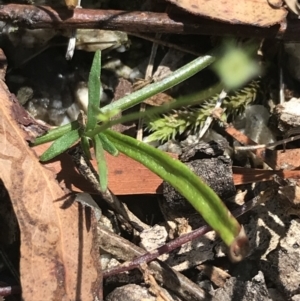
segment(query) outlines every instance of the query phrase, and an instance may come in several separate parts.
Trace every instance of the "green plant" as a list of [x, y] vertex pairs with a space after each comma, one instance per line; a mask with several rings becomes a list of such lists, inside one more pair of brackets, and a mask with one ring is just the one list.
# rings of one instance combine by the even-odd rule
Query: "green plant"
[[101, 58], [100, 51], [97, 51], [95, 54], [89, 76], [89, 82], [88, 86], [89, 92], [89, 103], [86, 121], [82, 113], [80, 115], [80, 119], [81, 119], [66, 126], [55, 129], [40, 138], [36, 139], [36, 145], [44, 142], [44, 138], [48, 141], [55, 141], [42, 155], [40, 158], [41, 161], [47, 161], [55, 157], [69, 148], [77, 141], [81, 139], [81, 145], [88, 158], [91, 158], [90, 151], [90, 142], [92, 142], [95, 152], [96, 159], [98, 164], [99, 180], [101, 188], [104, 192], [107, 188], [107, 169], [104, 154], [104, 150], [115, 156], [119, 153], [111, 142], [101, 133], [88, 137], [86, 133], [93, 130], [97, 125], [98, 121], [96, 112], [100, 106], [100, 87], [101, 83], [100, 80]]
[[[70, 124], [51, 131], [45, 135], [36, 139], [35, 145], [55, 140], [48, 150], [40, 157], [41, 161], [46, 161], [51, 159], [64, 151], [80, 139], [83, 150], [90, 158], [90, 141], [94, 149], [98, 166], [100, 186], [104, 192], [107, 188], [107, 172], [104, 155], [104, 150], [116, 156], [120, 152], [143, 164], [177, 189], [190, 202], [206, 221], [220, 236], [228, 246], [236, 251], [236, 259], [246, 249], [247, 240], [239, 224], [212, 189], [207, 185], [180, 161], [170, 158], [167, 154], [144, 143], [108, 129], [113, 123], [123, 122], [124, 118], [112, 122], [109, 118], [121, 110], [124, 110], [141, 102], [151, 96], [170, 88], [198, 72], [215, 61], [215, 55], [207, 55], [199, 58], [174, 72], [171, 76], [161, 81], [150, 85], [99, 110], [100, 104], [100, 53], [96, 51], [89, 78], [89, 101], [86, 122], [83, 118]], [[189, 104], [184, 101], [165, 106], [145, 113], [148, 117], [152, 114], [156, 114], [183, 104]], [[134, 114], [124, 119], [136, 119], [139, 115]], [[206, 91], [206, 97], [210, 93]]]
[[[147, 129], [152, 132], [146, 139], [146, 142], [157, 141], [166, 141], [170, 139], [174, 139], [176, 136], [184, 133], [188, 134], [192, 133], [199, 132], [203, 126], [207, 117], [211, 116], [212, 111], [215, 107], [216, 102], [218, 98], [216, 94], [212, 97], [208, 98], [206, 97], [202, 97], [201, 93], [195, 93], [195, 94], [182, 97], [183, 98], [176, 100], [180, 102], [187, 98], [197, 99], [197, 105], [182, 106], [178, 109], [174, 109], [170, 112], [155, 118], [147, 118]], [[234, 117], [240, 114], [245, 108], [248, 105], [255, 100], [259, 86], [259, 82], [253, 79], [247, 86], [232, 92], [224, 99], [222, 107], [225, 109], [225, 119], [229, 116]], [[222, 91], [219, 84], [216, 89], [216, 93]]]

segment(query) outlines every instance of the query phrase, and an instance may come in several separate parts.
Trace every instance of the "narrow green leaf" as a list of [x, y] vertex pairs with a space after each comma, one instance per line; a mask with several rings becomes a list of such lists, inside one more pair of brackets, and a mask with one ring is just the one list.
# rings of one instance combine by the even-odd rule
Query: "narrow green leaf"
[[89, 160], [91, 160], [92, 159], [90, 151], [90, 142], [89, 144], [90, 139], [88, 137], [84, 136], [82, 136], [81, 139], [81, 146], [83, 151]]
[[100, 186], [101, 189], [104, 193], [107, 189], [108, 181], [108, 174], [105, 156], [104, 154], [104, 150], [99, 135], [96, 135], [93, 140], [94, 140], [94, 144], [96, 160], [97, 161], [99, 178]]
[[[195, 97], [180, 97], [175, 101], [156, 107], [151, 108], [146, 110], [142, 112], [136, 112], [124, 115], [117, 119], [112, 119], [98, 126], [96, 126], [94, 130], [85, 133], [88, 137], [92, 137], [99, 133], [100, 133], [107, 129], [116, 124], [123, 123], [135, 120], [146, 117], [150, 121], [153, 117], [180, 107], [188, 106], [200, 103], [209, 97], [222, 90], [222, 84], [219, 83], [205, 90], [195, 94]], [[102, 108], [105, 109], [106, 107]]]
[[105, 151], [106, 151], [110, 154], [114, 156], [117, 156], [118, 154], [119, 153], [117, 148], [111, 142], [106, 136], [105, 134], [101, 133], [98, 136], [100, 140]]
[[34, 146], [39, 145], [45, 143], [56, 140], [57, 139], [67, 133], [73, 130], [75, 130], [79, 128], [79, 125], [77, 121], [74, 121], [70, 123], [56, 128], [49, 131], [44, 135], [36, 138], [34, 142], [34, 143], [31, 144]]
[[231, 214], [214, 191], [197, 176], [184, 164], [178, 160], [172, 158], [165, 153], [133, 138], [107, 129], [104, 133], [107, 137], [118, 149], [122, 153], [141, 163], [173, 186], [181, 195], [185, 197], [198, 212], [202, 215], [204, 219], [222, 238], [226, 245], [231, 246], [238, 235], [241, 228], [238, 222]]
[[95, 53], [89, 76], [88, 89], [88, 101], [89, 99], [88, 105], [87, 118], [86, 131], [94, 129], [97, 123], [97, 117], [100, 104], [100, 93], [101, 83], [100, 79], [101, 61], [101, 54], [99, 50]]
[[80, 137], [79, 130], [72, 130], [72, 131], [65, 134], [56, 140], [40, 157], [40, 161], [47, 161], [53, 158], [62, 153], [74, 144]]
[[160, 81], [153, 83], [118, 100], [109, 104], [101, 109], [102, 112], [105, 113], [112, 110], [125, 110], [139, 103], [156, 94], [164, 91], [180, 83], [194, 75], [208, 66], [214, 62], [216, 58], [214, 52], [211, 52], [211, 54], [205, 55], [196, 59], [175, 71], [169, 76]]

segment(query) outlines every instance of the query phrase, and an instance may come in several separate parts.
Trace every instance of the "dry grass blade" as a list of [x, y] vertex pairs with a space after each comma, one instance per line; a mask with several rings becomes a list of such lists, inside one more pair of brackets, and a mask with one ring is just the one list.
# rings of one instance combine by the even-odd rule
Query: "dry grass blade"
[[1, 77], [0, 82], [0, 96], [1, 100], [0, 115], [1, 124], [0, 129], [0, 176], [8, 190], [19, 225], [21, 234], [21, 246], [20, 273], [22, 289], [22, 300], [93, 300], [97, 297], [102, 301], [102, 277], [98, 257], [98, 245], [96, 241], [96, 221], [85, 214], [85, 209], [77, 203], [71, 203], [63, 209], [61, 205], [67, 205], [67, 200], [64, 193], [56, 181], [53, 174], [39, 163], [38, 158], [28, 146], [24, 138], [25, 134], [14, 119], [11, 111], [14, 104]]

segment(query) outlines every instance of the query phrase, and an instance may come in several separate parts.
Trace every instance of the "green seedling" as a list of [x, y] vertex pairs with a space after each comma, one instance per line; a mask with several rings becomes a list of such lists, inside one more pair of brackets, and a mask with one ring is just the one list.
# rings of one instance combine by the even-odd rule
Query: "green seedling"
[[69, 132], [68, 132], [56, 139], [54, 143], [41, 155], [40, 160], [42, 161], [46, 161], [50, 160], [54, 158], [68, 149], [77, 141], [78, 141], [80, 137], [79, 130], [73, 130]]
[[[115, 121], [110, 120], [112, 116], [137, 104], [156, 94], [164, 91], [185, 80], [215, 62], [215, 55], [207, 55], [198, 58], [174, 72], [168, 77], [159, 82], [154, 83], [100, 109], [100, 52], [96, 52], [89, 77], [89, 102], [86, 122], [78, 121], [66, 126], [56, 129], [37, 139], [36, 144], [40, 144], [49, 141], [55, 141], [52, 145], [41, 157], [41, 161], [47, 161], [65, 150], [80, 139], [83, 150], [90, 158], [89, 149], [92, 143], [97, 162], [100, 186], [104, 192], [107, 188], [107, 168], [105, 160], [104, 150], [115, 156], [121, 152], [144, 165], [163, 179], [173, 185], [194, 207], [220, 236], [229, 247], [234, 250], [236, 254], [245, 253], [247, 238], [242, 234], [242, 228], [212, 189], [208, 186], [186, 166], [178, 160], [173, 159], [163, 152], [139, 141], [108, 129], [112, 125], [117, 123], [135, 119], [141, 116], [141, 113], [123, 117]], [[173, 106], [194, 104], [195, 100], [189, 102], [171, 104], [143, 114], [148, 117], [154, 114], [162, 113], [169, 110]]]
[[92, 139], [86, 135], [86, 131], [91, 131], [96, 128], [98, 121], [97, 116], [100, 105], [100, 99], [101, 83], [100, 79], [101, 61], [101, 55], [99, 50], [95, 54], [89, 76], [89, 82], [88, 86], [89, 92], [89, 101], [86, 119], [81, 113], [78, 120], [67, 125], [50, 131], [44, 136], [37, 138], [34, 144], [35, 145], [55, 140], [53, 144], [44, 152], [40, 158], [41, 161], [49, 161], [69, 148], [80, 139], [82, 148], [88, 158], [91, 159], [90, 148], [90, 140], [93, 144], [98, 165], [100, 187], [102, 191], [107, 191], [107, 171], [104, 153], [104, 149], [114, 156], [118, 154], [117, 149], [100, 133], [94, 136]]
[[108, 175], [106, 162], [105, 157], [104, 150], [100, 137], [100, 133], [93, 138], [94, 147], [95, 151], [95, 155], [98, 167], [98, 170], [100, 182], [100, 187], [102, 191], [106, 191], [108, 183], [107, 178]]
[[57, 139], [67, 133], [72, 132], [70, 131], [79, 129], [80, 125], [79, 125], [78, 121], [74, 121], [70, 123], [56, 128], [51, 130], [47, 133], [42, 136], [36, 138], [33, 144], [35, 146], [49, 142], [53, 141]]

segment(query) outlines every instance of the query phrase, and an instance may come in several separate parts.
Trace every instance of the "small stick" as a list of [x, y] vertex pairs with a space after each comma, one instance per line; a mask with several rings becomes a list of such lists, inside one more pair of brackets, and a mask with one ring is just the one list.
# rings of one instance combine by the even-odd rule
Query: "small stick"
[[32, 29], [39, 28], [57, 28], [61, 29], [66, 28], [97, 28], [115, 30], [119, 30], [127, 32], [141, 32], [185, 34], [207, 35], [208, 31], [210, 35], [225, 36], [231, 35], [247, 37], [266, 38], [278, 38], [295, 41], [299, 41], [300, 21], [295, 19], [288, 19], [286, 28], [282, 27], [278, 24], [268, 27], [260, 27], [252, 25], [233, 24], [216, 21], [199, 17], [177, 10], [173, 14], [164, 13], [137, 11], [127, 11], [80, 9], [75, 9], [71, 11], [66, 8], [52, 8], [48, 6], [42, 6], [10, 4], [0, 6], [0, 20], [12, 23], [23, 28], [28, 28]]
[[[166, 253], [170, 252], [184, 244], [200, 237], [213, 229], [209, 226], [205, 225], [189, 233], [183, 235], [177, 238], [154, 250], [146, 253], [139, 257], [134, 259], [130, 262], [126, 262], [119, 266], [109, 269], [103, 270], [103, 278], [114, 275], [137, 268], [138, 268], [140, 264], [149, 262]], [[256, 206], [262, 203], [266, 202], [266, 200], [273, 196], [274, 192], [273, 188], [270, 188], [265, 191], [260, 193], [260, 194], [249, 201], [232, 212], [233, 216], [237, 217], [244, 214]]]
[[[157, 43], [153, 42], [151, 50], [151, 52], [148, 64], [145, 75], [145, 80], [147, 80], [151, 78], [153, 73], [154, 63], [157, 51], [158, 45]], [[138, 122], [138, 126], [136, 138], [137, 140], [142, 141], [143, 137], [143, 128], [144, 118], [142, 117], [140, 117]], [[145, 103], [141, 103], [140, 108], [140, 112], [144, 112], [146, 108], [146, 104]], [[161, 34], [156, 34], [155, 38], [158, 39], [161, 37]]]
[[150, 227], [138, 219], [128, 208], [125, 204], [123, 204], [108, 188], [105, 192], [101, 191], [98, 179], [97, 173], [92, 165], [79, 146], [77, 146], [68, 151], [68, 153], [71, 157], [73, 162], [79, 173], [93, 185], [93, 187], [112, 208], [118, 213], [117, 216], [121, 221], [123, 223], [127, 224], [128, 228], [128, 223], [135, 229], [139, 232], [144, 229], [148, 229]]
[[[249, 145], [243, 146], [239, 146], [235, 147], [235, 150], [256, 150], [264, 148], [273, 149], [278, 146], [281, 145], [283, 145], [289, 142], [295, 141], [300, 139], [300, 135], [296, 135], [298, 136], [295, 136], [283, 139], [274, 143], [267, 144]], [[299, 128], [298, 131], [300, 130]]]
[[[180, 296], [182, 300], [188, 301], [203, 300], [211, 300], [211, 296], [189, 279], [179, 272], [173, 269], [165, 263], [158, 260], [149, 263], [149, 268], [156, 280], [165, 287], [173, 291]], [[101, 249], [119, 259], [125, 261], [131, 260], [145, 253], [145, 250], [103, 227], [101, 225], [98, 227], [99, 231], [99, 242], [101, 246]]]
[[[220, 116], [220, 112], [218, 110], [214, 110], [213, 113], [213, 117], [217, 119], [223, 123], [226, 133], [228, 134], [240, 143], [245, 145], [256, 146], [257, 146], [257, 143], [238, 130], [233, 126], [222, 120]], [[264, 152], [264, 148], [260, 148], [252, 150], [251, 150], [255, 155], [255, 156], [261, 160], [267, 165], [271, 166], [274, 164], [271, 162], [269, 162], [268, 158], [265, 157]]]
[[[213, 121], [213, 117], [212, 116], [208, 116], [206, 120], [204, 125], [199, 134], [199, 139], [201, 139], [205, 134], [211, 125], [212, 121]], [[227, 92], [223, 89], [219, 95], [219, 96], [216, 103], [215, 108], [214, 107], [213, 111], [219, 109], [221, 106], [224, 100], [227, 96]]]
[[65, 58], [66, 56], [66, 60], [71, 60], [74, 54], [76, 43], [76, 39], [77, 29], [71, 29], [71, 37], [69, 39], [68, 46], [67, 48]]
[[0, 296], [3, 297], [4, 297], [16, 294], [20, 294], [21, 292], [21, 287], [17, 285], [13, 285], [15, 286], [0, 287]]
[[283, 44], [281, 44], [280, 47], [278, 55], [278, 64], [277, 64], [279, 71], [279, 100], [280, 104], [283, 104], [285, 101], [285, 96], [284, 89], [285, 87], [283, 75], [283, 63]]
[[[76, 28], [72, 28], [71, 31], [71, 36], [69, 40], [67, 49], [66, 54], [66, 60], [71, 60], [74, 54], [76, 44], [76, 40], [77, 30]], [[81, 5], [81, 0], [77, 0], [77, 4], [75, 8], [82, 8]]]
[[182, 52], [185, 53], [191, 54], [197, 57], [203, 55], [203, 53], [197, 52], [186, 48], [173, 43], [168, 42], [155, 37], [151, 37], [148, 35], [137, 33], [131, 33], [131, 32], [127, 34], [134, 36], [147, 40], [162, 46], [168, 47], [168, 48], [177, 50]]
[[148, 267], [147, 264], [141, 264], [140, 267], [140, 269], [143, 273], [144, 280], [147, 285], [149, 285], [149, 290], [152, 294], [156, 296], [157, 300], [164, 301], [170, 301], [170, 300], [162, 290], [162, 289], [157, 283], [154, 277]]

